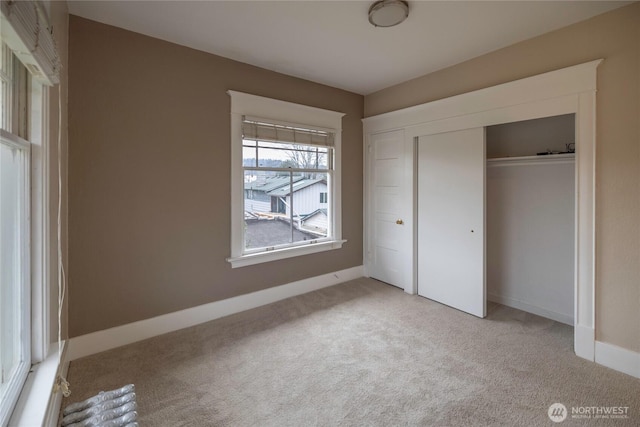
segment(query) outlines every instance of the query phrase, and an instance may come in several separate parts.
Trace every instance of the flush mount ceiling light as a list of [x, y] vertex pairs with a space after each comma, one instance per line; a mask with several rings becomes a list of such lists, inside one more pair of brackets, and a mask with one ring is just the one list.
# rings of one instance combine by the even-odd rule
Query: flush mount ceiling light
[[408, 2], [401, 0], [379, 0], [372, 4], [368, 13], [370, 23], [377, 27], [391, 27], [399, 24], [405, 20], [408, 16], [409, 11]]

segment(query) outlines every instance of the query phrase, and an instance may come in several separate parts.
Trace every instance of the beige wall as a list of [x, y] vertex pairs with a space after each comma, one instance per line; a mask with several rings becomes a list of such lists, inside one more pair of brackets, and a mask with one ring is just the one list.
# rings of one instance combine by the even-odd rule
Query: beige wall
[[[362, 136], [363, 96], [290, 77], [73, 16], [70, 17], [69, 160], [69, 243], [70, 337], [76, 336], [362, 264]], [[280, 261], [234, 269], [224, 259], [230, 255], [230, 98], [225, 92], [230, 89], [347, 113], [343, 121], [343, 237], [348, 240], [342, 249]]]
[[597, 116], [596, 193], [596, 339], [640, 352], [640, 60], [640, 2], [571, 26], [514, 45], [451, 67], [378, 92], [365, 97], [365, 116], [370, 116], [518, 79], [600, 58], [605, 58], [598, 71]]
[[[49, 241], [51, 245], [49, 253], [50, 261], [50, 302], [49, 306], [50, 316], [50, 342], [57, 342], [58, 328], [58, 280], [57, 259], [58, 255], [57, 240], [58, 196], [58, 133], [59, 128], [58, 113], [61, 112], [61, 131], [60, 149], [62, 186], [61, 220], [62, 230], [62, 245], [63, 263], [68, 272], [68, 241], [67, 237], [68, 223], [68, 193], [67, 189], [68, 155], [68, 115], [67, 102], [68, 80], [68, 13], [66, 1], [51, 1], [49, 11], [49, 16], [53, 29], [53, 33], [62, 64], [60, 76], [60, 85], [50, 88], [49, 99], [50, 124], [49, 129], [50, 156], [49, 169], [49, 191], [50, 207], [49, 214], [50, 228]], [[67, 322], [68, 318], [67, 299], [62, 312], [62, 338], [67, 337]], [[62, 96], [61, 103], [58, 96]]]

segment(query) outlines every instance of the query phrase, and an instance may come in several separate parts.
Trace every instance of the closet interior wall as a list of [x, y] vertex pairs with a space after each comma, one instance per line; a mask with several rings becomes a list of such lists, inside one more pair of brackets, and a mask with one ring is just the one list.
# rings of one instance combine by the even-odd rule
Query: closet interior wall
[[[573, 114], [486, 127], [487, 170], [486, 174], [487, 296], [489, 300], [569, 324], [573, 324], [574, 316], [575, 216], [575, 154], [565, 152], [574, 150], [575, 134], [575, 118]], [[541, 155], [536, 153], [554, 153]]]

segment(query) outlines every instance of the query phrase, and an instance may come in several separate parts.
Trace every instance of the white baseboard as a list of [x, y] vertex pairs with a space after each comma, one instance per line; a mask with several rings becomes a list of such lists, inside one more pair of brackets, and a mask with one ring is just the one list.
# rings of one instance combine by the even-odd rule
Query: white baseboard
[[638, 378], [640, 378], [640, 353], [619, 347], [612, 344], [596, 341], [595, 344], [595, 362], [602, 365]]
[[514, 308], [547, 318], [566, 324], [573, 326], [573, 315], [555, 312], [527, 303], [517, 299], [495, 294], [488, 294], [488, 300], [510, 307]]
[[591, 361], [595, 361], [595, 331], [593, 328], [577, 325], [574, 328], [574, 351], [577, 356]]
[[358, 278], [363, 276], [363, 265], [310, 278], [211, 303], [100, 331], [76, 337], [70, 340], [68, 361], [87, 356], [181, 329], [189, 327], [254, 308]]

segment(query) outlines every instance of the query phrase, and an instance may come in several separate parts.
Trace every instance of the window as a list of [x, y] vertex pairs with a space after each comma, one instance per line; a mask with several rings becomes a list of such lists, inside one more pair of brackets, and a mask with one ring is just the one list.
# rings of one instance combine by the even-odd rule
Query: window
[[[46, 424], [35, 420], [33, 409], [42, 407], [50, 397], [60, 355], [51, 348], [50, 333], [49, 291], [52, 283], [50, 272], [51, 256], [60, 255], [59, 246], [54, 252], [55, 240], [49, 238], [51, 225], [54, 220], [49, 199], [50, 182], [49, 121], [48, 113], [49, 95], [48, 87], [59, 83], [61, 63], [57, 51], [52, 28], [49, 24], [46, 3], [39, 1], [1, 1], [0, 9], [0, 118], [0, 425], [6, 425], [11, 415], [13, 423], [21, 425], [28, 418], [27, 424]], [[28, 393], [21, 393], [28, 376], [33, 379]], [[58, 171], [60, 167], [60, 139], [58, 143]]]
[[249, 253], [267, 250], [272, 250], [306, 242], [317, 242], [328, 238], [331, 227], [326, 216], [323, 226], [305, 227], [304, 219], [322, 208], [317, 195], [327, 197], [327, 189], [333, 177], [333, 134], [327, 132], [288, 126], [275, 125], [244, 118], [243, 123], [243, 164], [245, 193], [251, 195], [244, 200], [244, 219], [245, 223], [244, 244], [244, 252]]
[[30, 168], [30, 144], [27, 140], [27, 120], [26, 116], [29, 76], [25, 68], [15, 57], [7, 46], [2, 42], [0, 66], [1, 94], [0, 167], [0, 381], [0, 425], [3, 425], [16, 401], [31, 364], [30, 343], [30, 265], [29, 260], [30, 240], [29, 225], [30, 192], [29, 188]]
[[231, 257], [227, 260], [237, 267], [342, 247], [341, 224], [340, 173], [341, 113], [230, 91], [232, 102], [232, 210]]

